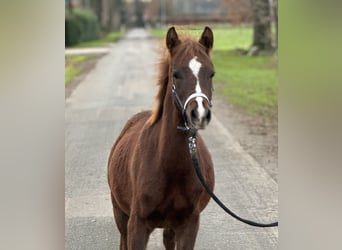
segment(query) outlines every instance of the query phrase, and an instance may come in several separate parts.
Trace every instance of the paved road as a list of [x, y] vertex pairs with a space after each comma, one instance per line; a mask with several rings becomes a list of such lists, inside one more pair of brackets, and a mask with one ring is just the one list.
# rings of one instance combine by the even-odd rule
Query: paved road
[[93, 54], [98, 55], [110, 53], [111, 49], [110, 47], [101, 47], [99, 48], [74, 48], [66, 49], [65, 52], [66, 55], [89, 55]]
[[[65, 116], [65, 231], [66, 249], [99, 250], [118, 249], [119, 241], [118, 233], [114, 222], [106, 176], [106, 169], [109, 150], [128, 118], [137, 112], [151, 108], [156, 91], [154, 69], [157, 59], [157, 52], [158, 42], [148, 36], [144, 30], [136, 29], [129, 32], [126, 37], [111, 47], [111, 51], [99, 61], [96, 67], [83, 81], [66, 101]], [[278, 185], [251, 156], [247, 154], [219, 120], [220, 114], [214, 107], [212, 120], [208, 128], [202, 134], [212, 155], [215, 165], [216, 183], [215, 192], [231, 208], [242, 216], [264, 222], [272, 221], [277, 217]], [[222, 211], [216, 204], [211, 201], [201, 217], [201, 224], [195, 248], [199, 250], [254, 249], [266, 250], [277, 249], [278, 230], [273, 228], [269, 229], [252, 228], [233, 219]], [[148, 250], [162, 249], [161, 230], [156, 230], [151, 236]]]

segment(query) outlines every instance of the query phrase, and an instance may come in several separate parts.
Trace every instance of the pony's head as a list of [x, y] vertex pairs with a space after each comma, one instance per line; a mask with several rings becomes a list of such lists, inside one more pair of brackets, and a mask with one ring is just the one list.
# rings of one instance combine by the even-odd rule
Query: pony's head
[[190, 38], [180, 39], [174, 27], [172, 27], [167, 31], [166, 44], [170, 55], [169, 68], [169, 73], [168, 77], [175, 99], [175, 105], [179, 108], [182, 113], [185, 124], [187, 126], [198, 129], [204, 129], [209, 122], [211, 117], [211, 110], [210, 112], [212, 93], [212, 79], [214, 75], [214, 68], [210, 56], [210, 52], [213, 46], [213, 35], [212, 30], [206, 26], [198, 42]]

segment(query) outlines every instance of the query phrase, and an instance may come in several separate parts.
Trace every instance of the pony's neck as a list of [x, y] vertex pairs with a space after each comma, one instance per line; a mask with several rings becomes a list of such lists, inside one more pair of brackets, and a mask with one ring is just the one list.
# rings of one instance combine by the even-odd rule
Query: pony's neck
[[167, 154], [179, 157], [181, 157], [183, 153], [188, 154], [187, 136], [186, 132], [177, 129], [177, 126], [184, 126], [184, 122], [182, 117], [181, 112], [175, 105], [170, 85], [168, 85], [169, 88], [167, 89], [164, 100], [163, 109], [161, 120], [160, 141], [161, 150], [163, 151], [163, 154]]
[[174, 97], [171, 90], [170, 84], [169, 83], [163, 102], [164, 102], [163, 106], [162, 119], [162, 129], [166, 129], [170, 131], [169, 132], [184, 136], [184, 133], [179, 133], [179, 131], [176, 126], [183, 126], [184, 122], [182, 117], [181, 110], [176, 106], [174, 101]]

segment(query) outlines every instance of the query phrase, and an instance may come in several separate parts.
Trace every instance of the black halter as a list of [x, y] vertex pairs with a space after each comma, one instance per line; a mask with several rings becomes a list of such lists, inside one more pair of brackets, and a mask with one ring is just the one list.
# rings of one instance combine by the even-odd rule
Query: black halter
[[211, 106], [211, 102], [207, 96], [203, 93], [196, 93], [198, 92], [193, 93], [188, 97], [183, 105], [176, 91], [176, 87], [174, 83], [174, 78], [172, 81], [172, 92], [177, 105], [181, 112], [183, 118], [184, 126], [177, 126], [177, 130], [178, 129], [182, 131], [189, 131], [190, 129], [188, 125], [188, 121], [186, 115], [186, 110], [187, 106], [190, 102], [192, 100], [198, 97], [202, 97], [207, 100], [210, 106]]

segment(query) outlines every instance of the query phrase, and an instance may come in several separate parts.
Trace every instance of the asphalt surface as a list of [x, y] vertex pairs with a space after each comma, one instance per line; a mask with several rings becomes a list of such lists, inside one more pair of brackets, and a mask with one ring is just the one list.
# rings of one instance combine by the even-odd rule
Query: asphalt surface
[[[131, 31], [121, 40], [112, 46], [107, 54], [101, 58], [97, 65], [79, 85], [66, 101], [65, 108], [65, 249], [98, 250], [119, 249], [119, 234], [114, 221], [106, 175], [108, 156], [113, 143], [128, 119], [134, 114], [143, 110], [151, 109], [156, 91], [155, 78], [159, 42], [151, 38], [143, 29], [136, 29]], [[216, 179], [215, 192], [226, 205], [243, 217], [262, 222], [272, 222], [278, 218], [278, 185], [260, 165], [245, 151], [221, 122], [219, 110], [215, 111], [215, 99], [214, 102], [212, 120], [207, 129], [201, 133], [211, 153], [214, 162]], [[211, 200], [208, 206], [201, 215], [201, 222], [195, 249], [201, 250], [252, 249], [268, 250], [277, 249], [278, 233], [277, 228], [255, 228], [241, 223], [228, 215]], [[161, 231], [155, 229], [150, 238], [148, 250], [163, 249]]]
[[84, 54], [88, 55], [95, 54], [95, 55], [106, 54], [110, 52], [111, 50], [111, 48], [109, 47], [101, 47], [99, 48], [77, 48], [67, 49], [65, 52], [66, 55], [84, 55]]

